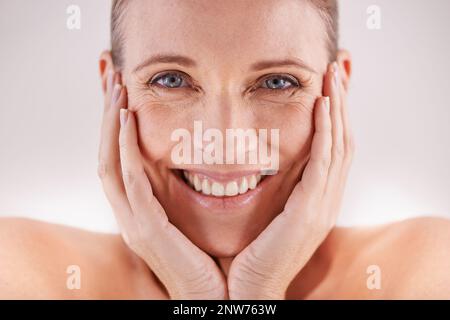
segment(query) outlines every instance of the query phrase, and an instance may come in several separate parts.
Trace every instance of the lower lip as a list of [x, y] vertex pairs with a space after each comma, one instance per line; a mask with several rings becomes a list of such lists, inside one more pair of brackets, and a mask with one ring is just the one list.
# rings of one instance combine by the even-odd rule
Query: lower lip
[[260, 181], [255, 189], [249, 190], [245, 193], [229, 197], [217, 197], [203, 194], [194, 190], [184, 182], [181, 177], [175, 174], [176, 178], [176, 191], [181, 197], [185, 197], [187, 201], [193, 202], [207, 209], [213, 210], [218, 212], [223, 211], [227, 211], [231, 209], [236, 209], [244, 207], [256, 201], [257, 198], [265, 186], [271, 178], [271, 176], [265, 176], [265, 178]]

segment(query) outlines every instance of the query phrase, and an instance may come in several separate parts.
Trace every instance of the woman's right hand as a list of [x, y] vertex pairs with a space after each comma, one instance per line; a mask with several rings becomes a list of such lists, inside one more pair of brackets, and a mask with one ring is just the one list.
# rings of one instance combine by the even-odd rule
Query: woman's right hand
[[170, 222], [163, 208], [153, 194], [151, 184], [145, 171], [138, 144], [136, 120], [133, 112], [123, 108], [127, 108], [127, 95], [126, 90], [121, 83], [121, 76], [117, 73], [109, 72], [106, 87], [105, 102], [101, 134], [98, 173], [107, 197], [112, 207], [120, 227], [123, 238], [127, 244], [138, 256], [142, 258], [163, 284], [168, 292], [171, 299], [228, 299], [225, 277], [211, 257], [196, 246]]

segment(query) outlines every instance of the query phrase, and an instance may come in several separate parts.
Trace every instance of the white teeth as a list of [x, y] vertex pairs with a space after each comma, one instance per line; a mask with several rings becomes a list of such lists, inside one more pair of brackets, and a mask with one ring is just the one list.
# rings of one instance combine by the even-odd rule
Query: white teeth
[[193, 180], [193, 175], [189, 173], [188, 176], [188, 178], [187, 178], [191, 187], [194, 185]]
[[236, 181], [231, 181], [233, 182], [228, 182], [226, 186], [225, 193], [226, 196], [233, 196], [237, 195], [239, 190], [238, 191], [238, 186]]
[[195, 175], [193, 181], [194, 187], [196, 191], [200, 191], [202, 190], [202, 186], [200, 180], [197, 175]]
[[257, 183], [258, 183], [256, 178], [255, 175], [253, 175], [250, 177], [249, 184], [249, 189], [253, 189], [252, 190], [256, 188]]
[[202, 188], [202, 190], [203, 194], [207, 195], [211, 194], [210, 185], [208, 181], [206, 180], [208, 179], [204, 179], [201, 186]]
[[215, 181], [211, 181], [207, 178], [201, 178], [195, 174], [187, 171], [183, 171], [183, 174], [186, 179], [188, 183], [195, 191], [200, 192], [206, 195], [212, 195], [217, 197], [230, 196], [234, 196], [248, 192], [249, 188], [251, 190], [255, 189], [258, 184], [262, 178], [260, 174], [240, 178], [240, 184], [238, 181], [234, 180], [228, 182], [222, 183]]
[[239, 190], [239, 193], [242, 194], [248, 191], [248, 183], [246, 178], [244, 177], [241, 182]]
[[213, 182], [211, 189], [211, 191], [212, 195], [217, 196], [223, 196], [225, 192], [224, 187], [221, 183], [215, 182]]

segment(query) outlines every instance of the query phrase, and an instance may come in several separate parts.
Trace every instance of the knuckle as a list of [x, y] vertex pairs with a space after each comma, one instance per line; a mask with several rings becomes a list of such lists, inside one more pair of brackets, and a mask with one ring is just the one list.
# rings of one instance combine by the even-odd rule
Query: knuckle
[[101, 161], [98, 163], [97, 170], [97, 176], [102, 180], [104, 180], [106, 177], [108, 173], [108, 168], [106, 163]]
[[353, 161], [353, 157], [354, 157], [352, 150], [351, 152], [348, 152], [344, 158], [343, 164], [344, 162], [344, 167], [347, 171], [348, 169], [351, 165]]
[[122, 168], [122, 175], [124, 182], [125, 183], [130, 186], [134, 186], [144, 175], [145, 173], [143, 167], [139, 166], [135, 166], [131, 167], [126, 167]]
[[110, 167], [106, 161], [101, 160], [98, 162], [97, 169], [97, 175], [100, 179], [102, 181], [106, 180], [106, 178], [110, 176], [111, 172], [110, 173], [111, 169]]
[[320, 170], [324, 172], [327, 172], [330, 165], [331, 159], [329, 156], [324, 155], [319, 157], [315, 160], [318, 162]]
[[126, 135], [126, 133], [122, 132], [119, 135], [119, 148], [121, 152], [123, 151], [127, 151], [131, 149], [132, 145], [133, 145], [129, 138]]
[[124, 168], [122, 171], [122, 177], [125, 185], [129, 188], [131, 188], [135, 186], [136, 184], [136, 175], [132, 170], [126, 169]]
[[335, 147], [334, 148], [334, 152], [335, 156], [339, 157], [343, 157], [345, 154], [345, 149], [343, 144], [341, 143], [336, 143]]
[[177, 291], [184, 297], [188, 298], [199, 297], [212, 297], [223, 298], [225, 292], [219, 276], [214, 270], [214, 266], [207, 263], [203, 263], [186, 273], [181, 281], [176, 281], [178, 282], [176, 286], [178, 289]]
[[202, 284], [209, 283], [212, 277], [208, 267], [204, 264], [202, 264], [199, 266], [187, 273], [183, 283], [181, 284], [186, 288], [192, 288], [193, 286]]
[[276, 269], [277, 264], [279, 264], [279, 261], [274, 261], [271, 259], [267, 259], [260, 256], [253, 247], [249, 247], [247, 259], [243, 261], [241, 265], [242, 269], [241, 270], [243, 273], [252, 275], [252, 278], [261, 280], [262, 281], [266, 280], [269, 284], [272, 280], [274, 281], [278, 279], [278, 275], [272, 271]]
[[247, 291], [262, 292], [274, 292], [280, 285], [283, 281], [282, 277], [275, 272], [264, 273], [258, 269], [254, 265], [248, 264], [241, 264], [238, 269], [234, 270], [233, 278], [229, 283], [229, 290], [233, 295], [238, 293]]
[[324, 133], [329, 135], [329, 138], [332, 138], [333, 129], [332, 122], [330, 121], [325, 121], [327, 122], [323, 123], [323, 131]]
[[353, 161], [353, 157], [350, 155], [349, 155], [345, 157], [343, 164], [343, 169], [346, 174], [347, 174], [351, 166]]
[[119, 139], [119, 148], [121, 153], [125, 152], [129, 149], [129, 145], [125, 139]]
[[120, 165], [121, 165], [120, 160], [110, 160], [106, 161], [101, 159], [98, 161], [97, 170], [97, 175], [102, 181], [109, 177], [113, 177], [118, 171], [116, 170], [121, 170]]
[[132, 179], [134, 174], [133, 174], [132, 170], [126, 167], [122, 167], [122, 176], [123, 178]]
[[352, 154], [356, 151], [355, 150], [356, 147], [354, 138], [352, 134], [350, 134], [347, 139], [347, 152], [351, 154]]

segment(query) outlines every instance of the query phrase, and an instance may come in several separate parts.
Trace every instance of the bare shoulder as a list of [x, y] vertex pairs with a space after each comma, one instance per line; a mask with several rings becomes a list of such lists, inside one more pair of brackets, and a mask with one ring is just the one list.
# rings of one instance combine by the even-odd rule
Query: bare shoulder
[[372, 298], [399, 299], [450, 299], [450, 220], [442, 218], [423, 217], [405, 220], [372, 228], [353, 228], [340, 230], [343, 239], [339, 250], [342, 273], [348, 281], [347, 292], [358, 293], [365, 297]]
[[41, 298], [45, 299], [88, 298], [104, 299], [115, 298], [140, 298], [151, 296], [163, 298], [162, 294], [156, 289], [154, 276], [143, 263], [126, 248], [119, 235], [98, 233], [83, 230], [66, 226], [19, 218], [1, 218], [0, 223], [0, 298], [15, 299], [30, 299]]

